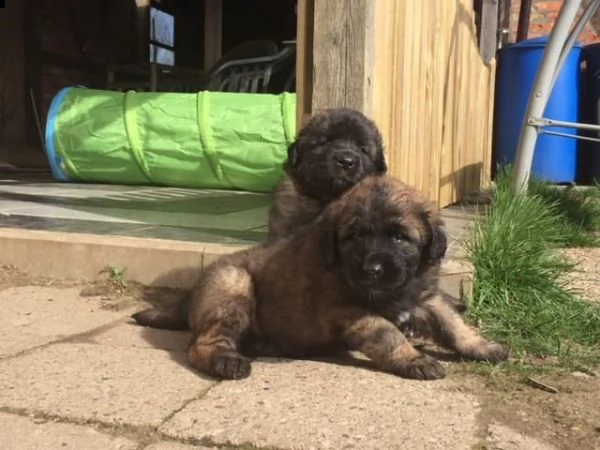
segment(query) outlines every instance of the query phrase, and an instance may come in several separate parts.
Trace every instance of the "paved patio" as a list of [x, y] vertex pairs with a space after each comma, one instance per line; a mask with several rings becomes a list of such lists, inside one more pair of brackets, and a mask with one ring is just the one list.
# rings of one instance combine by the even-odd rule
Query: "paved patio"
[[[187, 334], [136, 327], [128, 317], [142, 305], [106, 309], [105, 298], [81, 296], [81, 287], [19, 285], [0, 290], [0, 447], [4, 449], [98, 448], [147, 449], [221, 448], [230, 449], [268, 448], [273, 449], [468, 449], [487, 441], [499, 448], [549, 448], [498, 424], [481, 424], [479, 398], [461, 391], [460, 381], [451, 376], [440, 382], [416, 382], [335, 362], [262, 360], [255, 363], [249, 380], [217, 382], [191, 371], [184, 362]], [[169, 188], [59, 184], [45, 174], [31, 175], [5, 174], [0, 177], [0, 264], [13, 264], [38, 276], [93, 280], [103, 266], [127, 267], [127, 278], [151, 285], [189, 286], [209, 259], [265, 239], [267, 213], [271, 200], [268, 195]], [[472, 207], [456, 206], [443, 210], [451, 240], [444, 281], [448, 291], [457, 291], [457, 282], [465, 273], [461, 250], [467, 227], [476, 214]], [[521, 442], [523, 446], [497, 446], [504, 442]]]
[[140, 307], [107, 308], [106, 298], [81, 296], [81, 286], [55, 286], [24, 285], [0, 289], [0, 446], [3, 450], [52, 449], [233, 449], [463, 449], [480, 448], [483, 443], [494, 449], [553, 449], [500, 424], [481, 420], [481, 399], [463, 389], [460, 377], [451, 375], [442, 381], [426, 382], [412, 381], [358, 367], [331, 362], [274, 360], [261, 360], [254, 363], [252, 376], [246, 380], [217, 382], [191, 371], [185, 363], [184, 350], [188, 334], [147, 329], [132, 325], [129, 315]]

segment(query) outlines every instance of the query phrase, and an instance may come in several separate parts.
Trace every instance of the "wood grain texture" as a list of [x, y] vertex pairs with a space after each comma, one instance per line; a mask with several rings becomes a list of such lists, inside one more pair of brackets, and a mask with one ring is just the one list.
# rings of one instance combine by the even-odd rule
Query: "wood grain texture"
[[375, 0], [373, 26], [374, 40], [369, 60], [373, 62], [369, 75], [372, 93], [366, 102], [364, 111], [375, 120], [381, 129], [387, 149], [386, 153], [391, 173], [418, 188], [426, 195], [443, 207], [455, 202], [487, 185], [490, 179], [492, 126], [496, 59], [491, 58], [487, 66], [480, 54], [480, 46], [476, 36], [475, 14], [471, 0], [432, 0], [425, 2], [399, 2], [392, 0]]
[[497, 50], [498, 34], [498, 9], [499, 7], [498, 0], [482, 0], [481, 5], [481, 16], [480, 49], [480, 53], [484, 62], [488, 65], [494, 58]]
[[297, 120], [297, 129], [300, 129], [310, 115], [312, 110], [313, 84], [313, 46], [314, 24], [314, 0], [299, 0], [297, 12], [297, 38], [296, 69]]
[[313, 84], [312, 107], [313, 111], [328, 107], [338, 107], [343, 106], [364, 110], [369, 98], [369, 72], [367, 52], [368, 40], [374, 38], [375, 31], [372, 24], [375, 1], [369, 0], [346, 0], [340, 1], [314, 0], [313, 67]]
[[[328, 107], [345, 106], [359, 109], [375, 120], [382, 132], [386, 146], [386, 155], [391, 173], [419, 189], [443, 208], [488, 185], [490, 178], [494, 91], [496, 62], [492, 54], [488, 64], [481, 57], [472, 0], [429, 0], [425, 2], [389, 0], [310, 0], [300, 0], [299, 9], [313, 7], [312, 62], [309, 54], [311, 47], [307, 45], [303, 73], [309, 71], [308, 65], [312, 64], [312, 80], [305, 79], [299, 99], [299, 119], [316, 110]], [[299, 33], [299, 41], [309, 41], [302, 35], [305, 23]], [[312, 87], [309, 108], [307, 98]]]
[[204, 15], [204, 69], [209, 70], [215, 62], [222, 56], [222, 41], [223, 13], [222, 0], [204, 0], [205, 4]]
[[312, 111], [325, 107], [345, 106], [346, 66], [346, 50], [347, 46], [346, 39], [346, 1], [314, 0], [314, 7], [313, 81]]

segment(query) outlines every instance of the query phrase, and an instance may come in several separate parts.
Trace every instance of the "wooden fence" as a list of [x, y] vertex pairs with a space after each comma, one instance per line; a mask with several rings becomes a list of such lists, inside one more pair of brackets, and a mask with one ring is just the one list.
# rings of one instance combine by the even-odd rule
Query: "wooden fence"
[[495, 60], [486, 65], [480, 55], [472, 0], [436, 0], [416, 1], [394, 0], [301, 0], [299, 11], [299, 79], [307, 75], [297, 91], [305, 97], [300, 102], [299, 118], [313, 111], [330, 106], [349, 106], [362, 110], [375, 120], [381, 129], [387, 148], [387, 157], [391, 173], [418, 188], [441, 206], [446, 206], [487, 185], [490, 176], [495, 72]]

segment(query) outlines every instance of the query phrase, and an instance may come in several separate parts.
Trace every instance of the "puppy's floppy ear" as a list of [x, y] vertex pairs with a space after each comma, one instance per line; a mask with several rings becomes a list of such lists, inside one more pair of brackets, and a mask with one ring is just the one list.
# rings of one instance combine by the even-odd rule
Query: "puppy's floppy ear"
[[432, 264], [437, 264], [442, 260], [446, 253], [448, 244], [447, 241], [447, 237], [446, 233], [439, 224], [437, 224], [432, 226], [432, 235], [431, 242], [429, 248], [429, 259]]
[[298, 165], [300, 161], [299, 160], [299, 156], [297, 147], [297, 141], [295, 141], [289, 146], [287, 150], [288, 156], [288, 164], [290, 168], [296, 168]]
[[385, 160], [385, 156], [383, 150], [379, 152], [378, 153], [375, 158], [375, 165], [377, 173], [381, 174], [385, 174], [387, 172], [388, 168]]
[[443, 228], [443, 222], [437, 217], [432, 217], [432, 213], [429, 211], [424, 211], [423, 216], [425, 222], [429, 230], [429, 238], [424, 247], [424, 252], [423, 257], [426, 261], [427, 264], [432, 265], [438, 264], [442, 260], [446, 253], [448, 244], [446, 233]]
[[[385, 158], [385, 149], [382, 136], [376, 128], [374, 128], [374, 132], [375, 136], [374, 141], [375, 154], [374, 161], [377, 174], [385, 174], [388, 169]], [[375, 127], [374, 123], [372, 127]]]

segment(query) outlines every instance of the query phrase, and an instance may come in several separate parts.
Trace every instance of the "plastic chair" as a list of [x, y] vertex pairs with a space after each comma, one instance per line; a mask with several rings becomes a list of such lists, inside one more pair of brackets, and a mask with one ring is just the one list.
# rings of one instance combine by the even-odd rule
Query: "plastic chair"
[[[289, 46], [284, 48], [275, 55], [265, 57], [241, 59], [230, 61], [222, 65], [211, 74], [206, 89], [211, 91], [255, 93], [279, 93], [285, 89], [290, 89], [294, 79], [296, 50], [295, 46]], [[279, 80], [283, 76], [283, 81]]]
[[224, 54], [216, 63], [214, 63], [207, 73], [211, 74], [217, 71], [223, 65], [231, 61], [252, 58], [256, 58], [270, 56], [277, 54], [279, 51], [279, 47], [275, 41], [268, 39], [257, 39], [242, 43]]

